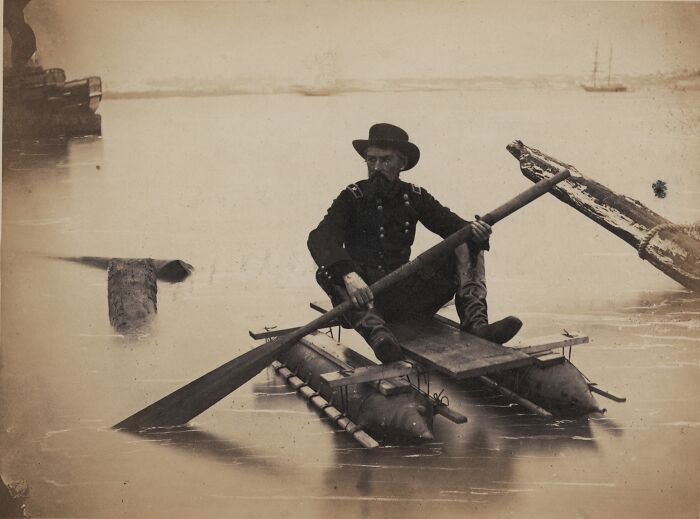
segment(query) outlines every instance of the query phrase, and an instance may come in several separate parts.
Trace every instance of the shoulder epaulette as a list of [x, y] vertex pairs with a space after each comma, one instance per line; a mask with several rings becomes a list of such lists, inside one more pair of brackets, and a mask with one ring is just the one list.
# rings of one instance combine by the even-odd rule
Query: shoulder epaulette
[[357, 184], [352, 184], [348, 185], [347, 188], [353, 195], [356, 199], [359, 199], [363, 197], [363, 193]]
[[411, 183], [411, 185], [410, 183], [413, 192], [419, 195], [422, 194], [422, 188]]

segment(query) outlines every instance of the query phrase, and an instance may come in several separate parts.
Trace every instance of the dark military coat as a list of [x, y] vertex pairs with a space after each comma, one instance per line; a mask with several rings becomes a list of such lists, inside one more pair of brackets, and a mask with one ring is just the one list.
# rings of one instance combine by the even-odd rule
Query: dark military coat
[[395, 182], [389, 192], [377, 198], [365, 195], [368, 180], [362, 180], [347, 187], [334, 201], [320, 224], [309, 235], [308, 246], [313, 258], [325, 276], [342, 286], [341, 276], [353, 271], [361, 275], [368, 284], [373, 282], [409, 261], [417, 223], [421, 222], [426, 228], [444, 238], [458, 230], [468, 223], [439, 202], [424, 189], [400, 180]]

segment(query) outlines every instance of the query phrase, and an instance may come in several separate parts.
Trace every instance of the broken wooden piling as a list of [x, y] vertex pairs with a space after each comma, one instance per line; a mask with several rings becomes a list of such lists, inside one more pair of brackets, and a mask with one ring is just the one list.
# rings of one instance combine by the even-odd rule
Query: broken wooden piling
[[563, 167], [571, 170], [571, 177], [555, 186], [551, 191], [554, 196], [596, 222], [635, 248], [642, 259], [646, 260], [664, 273], [690, 290], [700, 291], [700, 242], [697, 238], [699, 230], [697, 225], [674, 224], [637, 201], [624, 195], [617, 194], [598, 182], [584, 176], [574, 167], [526, 145], [519, 141], [515, 141], [507, 146], [508, 151], [519, 161], [522, 174], [534, 182], [550, 177]]
[[147, 325], [157, 312], [157, 298], [156, 269], [152, 259], [112, 259], [108, 265], [108, 295], [109, 319], [114, 329], [120, 333], [131, 333], [139, 331]]
[[173, 283], [178, 283], [186, 279], [194, 269], [191, 265], [179, 259], [165, 260], [146, 258], [135, 259], [131, 258], [116, 258], [85, 256], [78, 257], [53, 257], [105, 270], [108, 272], [108, 301], [110, 322], [115, 330], [120, 333], [136, 333], [142, 330], [157, 313], [157, 280]]

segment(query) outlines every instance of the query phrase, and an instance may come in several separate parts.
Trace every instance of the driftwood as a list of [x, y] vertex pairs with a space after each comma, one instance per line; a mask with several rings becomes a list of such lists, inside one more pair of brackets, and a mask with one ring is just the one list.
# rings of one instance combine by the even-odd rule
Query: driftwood
[[108, 268], [108, 294], [109, 316], [111, 324], [116, 331], [122, 333], [132, 333], [137, 332], [144, 328], [157, 313], [157, 297], [156, 270], [153, 260], [147, 259], [114, 259], [109, 261]]
[[519, 160], [522, 174], [534, 182], [550, 177], [561, 167], [567, 167], [573, 175], [552, 189], [552, 194], [613, 233], [635, 248], [641, 257], [682, 285], [694, 291], [700, 291], [700, 242], [697, 238], [698, 226], [688, 225], [676, 225], [632, 198], [615, 193], [603, 185], [583, 175], [574, 167], [527, 146], [518, 140], [507, 146], [508, 151]]
[[[173, 260], [169, 260], [147, 259], [153, 263], [158, 280], [172, 283], [184, 281], [194, 270], [191, 265], [179, 259]], [[131, 259], [123, 258], [115, 258], [99, 257], [83, 256], [81, 257], [60, 257], [59, 259], [70, 261], [106, 270], [112, 260], [122, 261], [131, 261]]]

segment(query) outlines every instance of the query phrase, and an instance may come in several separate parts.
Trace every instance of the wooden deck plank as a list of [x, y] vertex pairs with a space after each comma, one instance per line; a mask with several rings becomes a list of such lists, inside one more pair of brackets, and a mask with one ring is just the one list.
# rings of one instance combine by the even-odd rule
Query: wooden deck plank
[[[457, 323], [443, 316], [436, 315], [429, 319], [388, 324], [401, 344], [407, 356], [430, 368], [443, 373], [458, 380], [533, 364], [536, 358], [514, 349], [493, 343], [459, 330]], [[310, 307], [322, 313], [330, 310], [330, 301], [318, 301], [310, 303]]]
[[499, 345], [461, 331], [446, 323], [435, 319], [398, 323], [392, 323], [391, 328], [404, 349], [406, 354], [423, 364], [458, 380], [477, 376], [497, 371], [530, 365], [534, 362], [533, 358], [526, 354], [513, 349]]
[[403, 361], [398, 361], [388, 364], [376, 365], [356, 368], [352, 370], [347, 370], [336, 372], [325, 373], [321, 375], [321, 380], [332, 388], [354, 384], [384, 380], [402, 376], [416, 374], [416, 368], [410, 363]]

